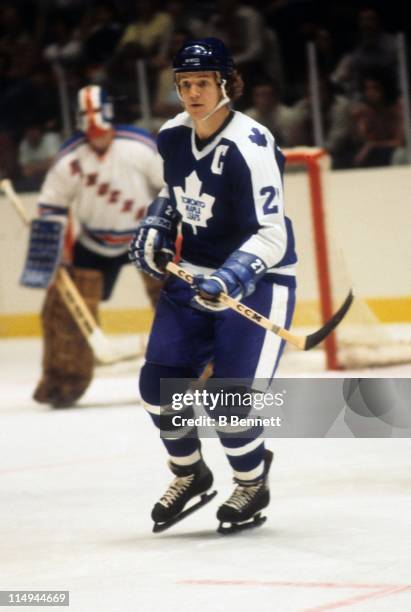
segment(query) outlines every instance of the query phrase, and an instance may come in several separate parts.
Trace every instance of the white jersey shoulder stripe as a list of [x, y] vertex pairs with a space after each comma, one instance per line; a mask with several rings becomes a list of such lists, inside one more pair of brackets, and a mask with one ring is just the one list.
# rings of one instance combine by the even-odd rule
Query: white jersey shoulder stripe
[[75, 149], [81, 145], [87, 143], [85, 135], [81, 134], [77, 136], [70, 139], [63, 144], [61, 148], [56, 157], [56, 160], [58, 160], [70, 153]]
[[158, 151], [155, 143], [152, 139], [147, 136], [145, 136], [136, 132], [128, 131], [129, 130], [117, 129], [115, 135], [115, 139], [127, 139], [140, 142], [144, 144], [150, 148], [154, 151]]
[[167, 121], [163, 125], [160, 129], [160, 132], [164, 130], [170, 129], [182, 126], [191, 128], [193, 125], [192, 121], [188, 113], [185, 111], [178, 114], [173, 118]]

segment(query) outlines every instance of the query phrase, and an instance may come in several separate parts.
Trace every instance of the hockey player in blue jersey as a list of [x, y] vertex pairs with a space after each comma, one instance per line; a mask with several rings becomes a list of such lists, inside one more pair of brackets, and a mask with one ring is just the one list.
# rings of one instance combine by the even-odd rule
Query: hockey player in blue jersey
[[[284, 215], [282, 175], [284, 160], [271, 132], [242, 113], [231, 110], [231, 101], [241, 95], [243, 83], [224, 44], [218, 38], [188, 41], [177, 54], [173, 62], [177, 91], [185, 111], [165, 123], [158, 136], [158, 149], [164, 161], [165, 187], [151, 205], [130, 245], [130, 256], [139, 269], [157, 278], [165, 278], [165, 261], [173, 257], [178, 225], [183, 236], [181, 265], [195, 276], [191, 288], [176, 277], [168, 277], [159, 302], [140, 378], [141, 395], [155, 424], [164, 434], [173, 429], [173, 439], [163, 439], [175, 478], [152, 512], [156, 532], [168, 527], [189, 513], [194, 498], [201, 496], [196, 508], [209, 501], [213, 477], [202, 456], [200, 442], [193, 431], [177, 431], [166, 418], [159, 418], [168, 412], [160, 398], [160, 379], [198, 378], [208, 362], [213, 361], [215, 378], [272, 379], [283, 349], [282, 341], [224, 307], [217, 298], [222, 291], [235, 297], [285, 328], [290, 327], [295, 301], [295, 269], [296, 259], [291, 222]], [[222, 531], [249, 526], [269, 502], [268, 473], [273, 454], [265, 448], [262, 429], [256, 426], [244, 430], [243, 439], [228, 437], [217, 431], [231, 467], [236, 485], [233, 493], [218, 509], [217, 516]]]

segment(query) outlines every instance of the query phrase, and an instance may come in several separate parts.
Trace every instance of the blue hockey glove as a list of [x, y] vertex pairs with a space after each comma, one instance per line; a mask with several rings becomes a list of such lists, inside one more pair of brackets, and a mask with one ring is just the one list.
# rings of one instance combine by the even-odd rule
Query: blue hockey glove
[[208, 277], [201, 275], [196, 275], [193, 280], [193, 288], [197, 292], [191, 302], [192, 306], [200, 310], [218, 312], [226, 309], [228, 307], [218, 301], [219, 293], [224, 292], [230, 296], [240, 300], [254, 292], [257, 282], [265, 273], [267, 268], [264, 262], [259, 258], [254, 255], [238, 250], [231, 254], [221, 267]]
[[168, 198], [157, 197], [148, 208], [147, 215], [141, 222], [130, 244], [129, 251], [129, 258], [136, 266], [140, 270], [157, 279], [162, 279], [165, 274], [165, 267], [175, 254], [175, 246], [177, 218], [174, 208]]

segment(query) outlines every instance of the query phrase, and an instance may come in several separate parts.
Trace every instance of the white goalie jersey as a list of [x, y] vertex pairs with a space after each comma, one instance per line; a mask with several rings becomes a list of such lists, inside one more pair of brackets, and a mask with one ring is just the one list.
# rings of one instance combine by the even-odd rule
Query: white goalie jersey
[[163, 163], [157, 151], [155, 142], [149, 134], [142, 130], [129, 126], [114, 126], [115, 136], [108, 150], [102, 155], [97, 154], [89, 145], [83, 132], [76, 134], [64, 144], [42, 187], [39, 202], [39, 214], [64, 221], [71, 210], [74, 221], [74, 228], [77, 234], [77, 240], [88, 249], [98, 254], [109, 257], [117, 256], [127, 251], [128, 244], [147, 206], [163, 186]]

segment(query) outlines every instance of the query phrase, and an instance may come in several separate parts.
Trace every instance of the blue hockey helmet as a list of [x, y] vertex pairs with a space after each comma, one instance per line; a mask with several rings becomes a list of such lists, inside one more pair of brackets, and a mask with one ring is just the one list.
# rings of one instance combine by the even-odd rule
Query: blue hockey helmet
[[215, 71], [221, 73], [222, 77], [225, 78], [234, 71], [234, 62], [228, 50], [223, 42], [219, 39], [212, 37], [202, 39], [186, 41], [182, 48], [178, 52], [174, 58], [173, 63], [173, 67], [174, 73]]
[[86, 133], [90, 137], [99, 136], [107, 132], [112, 127], [113, 115], [113, 108], [106, 91], [103, 87], [96, 85], [89, 85], [79, 90], [78, 95], [78, 105], [77, 118], [78, 128]]

